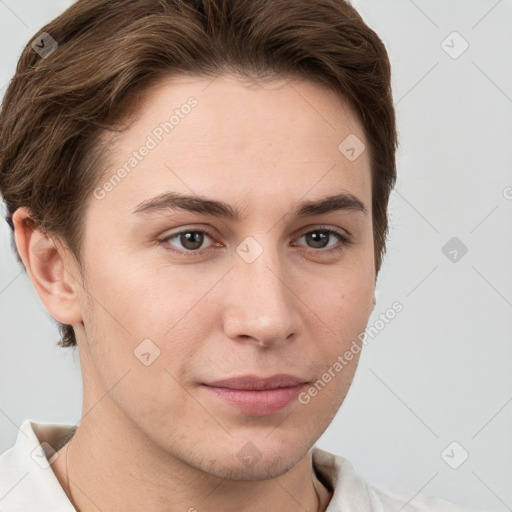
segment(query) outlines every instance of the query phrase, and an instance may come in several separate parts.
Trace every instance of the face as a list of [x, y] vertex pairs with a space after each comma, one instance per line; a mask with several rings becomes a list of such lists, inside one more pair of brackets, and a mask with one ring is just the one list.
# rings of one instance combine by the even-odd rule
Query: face
[[[350, 136], [357, 155], [366, 139], [356, 115], [339, 96], [315, 84], [280, 80], [264, 85], [248, 84], [228, 74], [215, 78], [173, 78], [157, 85], [145, 95], [141, 115], [113, 143], [107, 170], [87, 204], [83, 259], [86, 279], [80, 301], [85, 329], [78, 338], [83, 373], [85, 402], [93, 406], [110, 388], [111, 407], [154, 446], [185, 463], [216, 476], [243, 479], [273, 478], [289, 470], [303, 458], [333, 418], [344, 399], [357, 366], [361, 342], [357, 337], [365, 328], [372, 310], [375, 278], [371, 202], [371, 180], [368, 150], [351, 159], [339, 144]], [[343, 357], [350, 350], [353, 358]]]

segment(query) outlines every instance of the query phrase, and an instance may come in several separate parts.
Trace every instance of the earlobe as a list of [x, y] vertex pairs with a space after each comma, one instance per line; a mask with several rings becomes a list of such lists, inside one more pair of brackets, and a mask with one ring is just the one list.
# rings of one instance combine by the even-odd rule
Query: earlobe
[[54, 319], [59, 322], [70, 325], [83, 322], [77, 294], [80, 285], [65, 267], [64, 249], [57, 246], [49, 235], [38, 229], [30, 216], [30, 211], [22, 206], [15, 211], [12, 218], [15, 230], [15, 240], [18, 251], [33, 285], [45, 307]]

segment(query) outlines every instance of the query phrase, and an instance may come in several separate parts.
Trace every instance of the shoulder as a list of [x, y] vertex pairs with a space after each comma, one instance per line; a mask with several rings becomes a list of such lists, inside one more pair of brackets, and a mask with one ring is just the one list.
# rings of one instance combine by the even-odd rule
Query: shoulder
[[392, 511], [399, 510], [406, 506], [409, 512], [432, 512], [436, 511], [443, 512], [476, 512], [476, 509], [471, 509], [461, 506], [446, 499], [429, 495], [424, 493], [418, 493], [401, 489], [393, 488], [381, 485], [366, 483], [370, 494], [373, 494], [375, 500], [381, 504], [383, 511]]
[[314, 470], [321, 481], [327, 486], [331, 488], [332, 498], [325, 512], [340, 512], [346, 510], [357, 510], [361, 512], [395, 512], [399, 510], [407, 510], [407, 512], [478, 512], [474, 509], [465, 508], [448, 500], [422, 493], [389, 487], [365, 482], [355, 471], [351, 463], [345, 458], [314, 447], [312, 453]]

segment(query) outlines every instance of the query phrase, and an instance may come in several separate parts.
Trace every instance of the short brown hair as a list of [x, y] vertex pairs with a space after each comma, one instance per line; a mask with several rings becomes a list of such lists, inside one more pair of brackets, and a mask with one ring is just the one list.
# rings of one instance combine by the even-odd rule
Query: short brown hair
[[[99, 138], [118, 123], [148, 87], [168, 75], [214, 76], [226, 70], [250, 77], [294, 77], [327, 86], [348, 100], [361, 120], [369, 146], [372, 181], [372, 201], [376, 275], [381, 267], [388, 230], [387, 208], [390, 193], [396, 182], [395, 152], [398, 145], [390, 79], [390, 64], [384, 44], [350, 4], [343, 0], [79, 0], [62, 14], [46, 25], [26, 44], [4, 98], [0, 118], [0, 190], [8, 209], [8, 218], [18, 207], [25, 206], [30, 210], [32, 219], [40, 230], [57, 235], [81, 263], [80, 250], [84, 232], [84, 205], [103, 174]], [[59, 46], [44, 58], [33, 48], [44, 32], [50, 35]], [[59, 323], [62, 337], [58, 344], [64, 347], [77, 345], [73, 327]]]

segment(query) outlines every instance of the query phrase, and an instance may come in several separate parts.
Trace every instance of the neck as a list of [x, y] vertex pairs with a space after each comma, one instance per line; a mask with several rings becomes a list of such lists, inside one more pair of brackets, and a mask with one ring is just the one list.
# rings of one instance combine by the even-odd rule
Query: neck
[[122, 422], [123, 429], [115, 421], [108, 423], [109, 429], [95, 417], [96, 421], [82, 421], [73, 437], [60, 451], [59, 456], [52, 466], [59, 481], [73, 505], [80, 512], [90, 512], [100, 510], [144, 510], [148, 512], [192, 512], [235, 511], [254, 512], [264, 510], [277, 510], [317, 512], [325, 510], [332, 495], [318, 480], [313, 469], [311, 451], [292, 469], [280, 477], [268, 480], [232, 480], [219, 478], [190, 466], [168, 453], [164, 453], [127, 422]]

